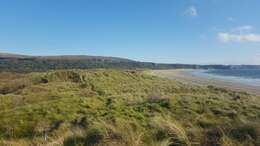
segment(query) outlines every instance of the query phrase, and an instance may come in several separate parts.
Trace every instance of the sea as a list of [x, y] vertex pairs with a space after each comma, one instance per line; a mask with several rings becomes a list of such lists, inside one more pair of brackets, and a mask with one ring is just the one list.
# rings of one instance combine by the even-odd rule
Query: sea
[[259, 87], [260, 90], [260, 69], [227, 69], [223, 70], [219, 69], [220, 70], [213, 69], [211, 70], [203, 70], [191, 72], [193, 76], [202, 77], [210, 79], [215, 79], [222, 80], [230, 82], [238, 83], [246, 85], [251, 86]]

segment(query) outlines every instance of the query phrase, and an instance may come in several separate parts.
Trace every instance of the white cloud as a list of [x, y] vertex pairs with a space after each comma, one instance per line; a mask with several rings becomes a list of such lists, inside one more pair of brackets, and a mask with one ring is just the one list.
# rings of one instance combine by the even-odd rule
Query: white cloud
[[248, 33], [253, 31], [254, 29], [254, 27], [250, 25], [246, 25], [238, 27], [232, 29], [231, 31], [235, 33]]
[[197, 10], [195, 6], [192, 6], [188, 8], [185, 13], [186, 15], [190, 15], [190, 16], [194, 17], [198, 16], [198, 14]]
[[260, 34], [254, 33], [254, 27], [250, 25], [243, 25], [245, 26], [241, 26], [234, 28], [227, 32], [219, 32], [217, 35], [218, 40], [222, 41], [220, 42], [226, 42], [224, 43], [231, 42], [260, 42]]
[[251, 33], [249, 34], [240, 34], [224, 33], [218, 33], [218, 39], [222, 42], [260, 42], [260, 35]]
[[227, 17], [226, 19], [229, 21], [233, 21], [236, 20], [232, 17]]

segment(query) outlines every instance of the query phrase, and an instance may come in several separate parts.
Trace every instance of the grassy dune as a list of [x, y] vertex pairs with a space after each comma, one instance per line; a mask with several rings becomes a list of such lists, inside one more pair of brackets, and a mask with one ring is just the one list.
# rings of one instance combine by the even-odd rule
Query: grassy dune
[[184, 83], [164, 79], [153, 76], [142, 71], [104, 70], [68, 70], [64, 71], [53, 71], [41, 73], [18, 74], [16, 73], [0, 73], [0, 146], [31, 146], [39, 145], [58, 146], [62, 145], [67, 146], [91, 146], [95, 145], [102, 146], [189, 146], [195, 145], [216, 146], [241, 146], [260, 145], [260, 98], [246, 93], [235, 92], [211, 86], [206, 87], [191, 85]]

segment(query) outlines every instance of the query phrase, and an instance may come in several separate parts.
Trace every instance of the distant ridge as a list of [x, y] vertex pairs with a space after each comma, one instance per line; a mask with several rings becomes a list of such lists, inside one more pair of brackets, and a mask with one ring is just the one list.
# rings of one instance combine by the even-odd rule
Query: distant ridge
[[0, 53], [0, 72], [6, 71], [17, 72], [24, 72], [45, 71], [49, 70], [68, 69], [92, 69], [103, 68], [126, 69], [260, 69], [260, 65], [207, 65], [185, 64], [166, 64], [160, 63], [144, 62], [136, 61], [128, 59], [116, 57], [95, 56], [79, 55], [74, 55], [52, 56], [34, 56], [24, 55], [5, 53]]
[[0, 58], [27, 58], [31, 56], [26, 55], [22, 55], [7, 53], [0, 53]]
[[50, 56], [33, 56], [16, 54], [6, 53], [0, 53], [0, 72], [6, 71], [23, 72], [44, 71], [48, 70], [67, 69], [85, 69], [108, 68], [128, 69], [145, 68], [152, 68], [153, 64], [154, 63], [145, 63], [132, 60], [123, 58], [115, 57], [98, 56], [76, 55], [72, 55]]
[[51, 60], [99, 60], [108, 61], [125, 62], [132, 62], [133, 60], [123, 58], [115, 57], [111, 57], [97, 56], [79, 55], [69, 55], [51, 56], [36, 56], [22, 55], [18, 54], [4, 53], [0, 53], [0, 58], [5, 59], [34, 59]]

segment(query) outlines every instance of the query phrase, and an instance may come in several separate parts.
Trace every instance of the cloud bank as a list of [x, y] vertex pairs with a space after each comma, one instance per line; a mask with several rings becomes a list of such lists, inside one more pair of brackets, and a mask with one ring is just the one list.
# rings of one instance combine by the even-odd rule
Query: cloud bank
[[217, 38], [222, 42], [226, 42], [224, 43], [231, 42], [260, 42], [260, 34], [252, 33], [254, 29], [254, 27], [250, 25], [244, 25], [246, 26], [242, 26], [231, 29], [231, 31], [227, 32], [221, 32], [217, 34]]
[[222, 42], [260, 42], [260, 35], [256, 34], [239, 34], [223, 33], [218, 33], [218, 39]]

